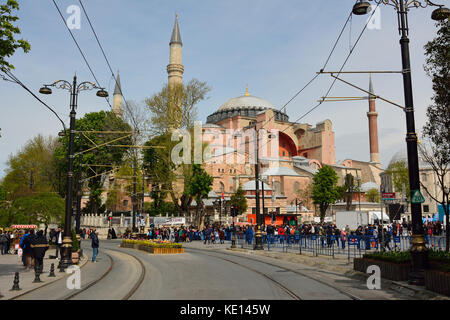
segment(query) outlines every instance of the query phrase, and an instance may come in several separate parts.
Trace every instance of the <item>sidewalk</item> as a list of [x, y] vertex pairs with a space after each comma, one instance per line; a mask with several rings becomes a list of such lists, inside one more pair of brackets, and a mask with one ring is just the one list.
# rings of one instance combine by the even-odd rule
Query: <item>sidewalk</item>
[[[7, 300], [47, 285], [68, 275], [66, 272], [60, 272], [57, 268], [60, 260], [53, 259], [49, 259], [49, 255], [55, 255], [55, 249], [49, 249], [46, 253], [44, 260], [43, 273], [40, 275], [41, 283], [33, 283], [35, 276], [34, 268], [26, 270], [22, 263], [21, 259], [16, 255], [9, 254], [5, 255], [0, 255], [0, 300]], [[19, 286], [21, 290], [17, 291], [10, 291], [14, 283], [15, 272], [19, 272]], [[88, 257], [84, 255], [77, 266], [81, 267], [88, 261]], [[56, 277], [48, 277], [52, 263], [54, 263], [55, 270], [54, 271]]]
[[[191, 247], [201, 249], [215, 251], [233, 251], [250, 255], [266, 257], [278, 260], [309, 266], [317, 270], [327, 271], [333, 273], [352, 279], [364, 282], [371, 275], [353, 270], [353, 258], [348, 262], [347, 257], [316, 256], [312, 253], [308, 252], [302, 252], [302, 254], [277, 251], [257, 250], [237, 248], [231, 249], [229, 244], [216, 244], [204, 245], [202, 241], [196, 241], [191, 243], [183, 243], [183, 247], [187, 248]], [[396, 292], [412, 297], [413, 299], [428, 300], [450, 300], [450, 297], [438, 294], [427, 290], [423, 287], [419, 286], [410, 285], [405, 281], [393, 281], [382, 278], [382, 288], [388, 288]]]

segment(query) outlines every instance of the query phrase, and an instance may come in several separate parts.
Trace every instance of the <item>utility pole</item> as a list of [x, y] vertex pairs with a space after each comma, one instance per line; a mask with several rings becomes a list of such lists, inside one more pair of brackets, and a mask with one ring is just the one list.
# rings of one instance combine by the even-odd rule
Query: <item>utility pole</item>
[[144, 205], [145, 189], [145, 176], [144, 167], [142, 167], [142, 194], [141, 211], [143, 216], [144, 210]]
[[76, 234], [80, 234], [80, 226], [81, 208], [82, 188], [82, 183], [81, 179], [82, 175], [81, 170], [82, 172], [82, 155], [80, 152], [79, 157], [79, 167], [77, 175], [78, 180], [77, 185], [77, 189], [76, 210], [76, 227], [75, 225]]
[[135, 232], [136, 226], [136, 213], [137, 209], [136, 188], [136, 183], [137, 185], [136, 179], [137, 171], [136, 173], [137, 167], [136, 155], [134, 151], [133, 168], [133, 185], [132, 204], [132, 216], [133, 214], [132, 220], [133, 228], [133, 232]]

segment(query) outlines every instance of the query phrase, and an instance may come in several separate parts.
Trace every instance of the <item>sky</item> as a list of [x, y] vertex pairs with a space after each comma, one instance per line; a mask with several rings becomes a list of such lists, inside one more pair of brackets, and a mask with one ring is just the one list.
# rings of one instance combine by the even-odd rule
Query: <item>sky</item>
[[[350, 13], [355, 0], [276, 1], [272, 0], [84, 0], [83, 3], [114, 71], [120, 70], [122, 91], [126, 100], [140, 103], [160, 90], [167, 81], [166, 67], [169, 60], [169, 44], [176, 13], [178, 13], [183, 48], [184, 82], [194, 78], [206, 82], [212, 88], [206, 100], [198, 104], [198, 119], [203, 121], [229, 99], [243, 95], [247, 84], [251, 95], [266, 99], [278, 108], [282, 107], [323, 67], [340, 32]], [[18, 13], [21, 37], [31, 43], [31, 51], [25, 55], [20, 49], [9, 61], [15, 66], [14, 74], [38, 95], [39, 88], [60, 79], [72, 81], [75, 72], [79, 81], [95, 81], [51, 0], [21, 0]], [[336, 160], [352, 159], [369, 161], [368, 100], [324, 103], [308, 115], [304, 115], [327, 91], [333, 80], [329, 75], [321, 75], [288, 105], [286, 111], [292, 122], [299, 120], [313, 125], [326, 119], [332, 120], [335, 136]], [[55, 136], [63, 127], [54, 115], [18, 85], [0, 79], [1, 136], [0, 141], [0, 177], [4, 175], [9, 155], [15, 153], [30, 139], [39, 134]], [[401, 70], [401, 56], [396, 12], [392, 7], [382, 5], [373, 28], [365, 30], [345, 66], [343, 71]], [[426, 120], [426, 110], [433, 94], [431, 80], [423, 70], [425, 59], [423, 46], [436, 36], [435, 22], [430, 18], [433, 8], [411, 8], [409, 14], [411, 64], [414, 98], [416, 131], [419, 135]], [[395, 153], [406, 149], [406, 121], [402, 110], [378, 99], [377, 103], [380, 156], [384, 168]], [[113, 94], [114, 81], [83, 12], [80, 18], [80, 28], [72, 30], [101, 86]], [[342, 36], [326, 68], [329, 72], [339, 70], [364, 27], [368, 16], [353, 16]], [[402, 74], [372, 74], [375, 93], [400, 105], [404, 103]], [[77, 119], [86, 113], [111, 109], [105, 99], [97, 98], [94, 91], [83, 91], [78, 98]], [[52, 95], [39, 96], [58, 113], [68, 126], [69, 118], [69, 95], [67, 91], [54, 89]], [[329, 96], [364, 96], [364, 93], [337, 81]], [[344, 74], [342, 78], [366, 89], [369, 84], [369, 74]], [[66, 21], [72, 14], [65, 11], [72, 5], [81, 6], [77, 0], [56, 0]]]

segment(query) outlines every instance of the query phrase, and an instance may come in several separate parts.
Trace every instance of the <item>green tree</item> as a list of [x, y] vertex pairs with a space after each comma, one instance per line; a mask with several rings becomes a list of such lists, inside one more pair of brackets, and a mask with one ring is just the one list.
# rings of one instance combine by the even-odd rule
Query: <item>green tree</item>
[[423, 135], [427, 141], [419, 147], [422, 160], [426, 162], [432, 169], [437, 179], [437, 186], [440, 190], [442, 196], [439, 199], [422, 184], [422, 188], [428, 193], [431, 198], [442, 205], [446, 219], [446, 251], [449, 252], [450, 247], [449, 194], [450, 186], [446, 177], [450, 171], [450, 94], [450, 79], [449, 75], [450, 65], [450, 25], [448, 19], [437, 24], [438, 29], [436, 37], [425, 45], [426, 64], [424, 68], [427, 73], [432, 79], [434, 94], [432, 98], [433, 102], [427, 109], [427, 121], [423, 129]]
[[398, 192], [403, 191], [403, 188], [405, 188], [405, 194], [408, 195], [410, 194], [409, 183], [409, 176], [408, 167], [406, 161], [402, 160], [403, 161], [398, 161], [391, 164], [389, 166], [385, 173], [389, 174], [392, 178], [392, 181], [394, 189]]
[[6, 214], [8, 215], [6, 224], [18, 224], [22, 223], [31, 224], [45, 224], [45, 231], [47, 231], [48, 225], [52, 223], [62, 224], [64, 223], [65, 203], [64, 199], [57, 194], [53, 193], [40, 193], [33, 196], [20, 197], [14, 201]]
[[111, 212], [116, 212], [117, 206], [119, 199], [119, 192], [117, 188], [113, 187], [114, 188], [110, 188], [107, 193], [107, 197], [105, 205], [106, 205], [106, 209]]
[[[176, 179], [175, 171], [176, 167], [170, 159], [170, 151], [174, 145], [171, 141], [168, 134], [164, 134], [156, 137], [148, 141], [143, 145], [157, 148], [144, 149], [143, 154], [143, 160], [145, 173], [149, 178], [152, 185], [152, 189], [150, 192], [150, 196], [153, 200], [152, 205], [154, 211], [164, 203], [170, 190], [172, 190], [172, 184]], [[176, 198], [174, 195], [172, 198]], [[160, 213], [155, 213], [156, 215]]]
[[[75, 152], [90, 150], [84, 153], [81, 160], [83, 165], [98, 165], [95, 167], [95, 174], [90, 171], [92, 173], [88, 179], [88, 185], [90, 192], [89, 196], [88, 209], [91, 213], [97, 214], [101, 204], [101, 196], [103, 189], [102, 175], [113, 168], [107, 166], [117, 166], [121, 164], [127, 149], [120, 147], [112, 147], [107, 145], [109, 141], [117, 140], [110, 145], [132, 145], [131, 128], [128, 124], [111, 112], [100, 111], [85, 114], [82, 119], [76, 120], [75, 124], [76, 130], [85, 132], [86, 137], [82, 135], [77, 135], [74, 142]], [[67, 172], [68, 161], [67, 156], [69, 141], [69, 135], [60, 138], [61, 146], [55, 150], [55, 158], [59, 167], [62, 172]], [[75, 157], [74, 164], [74, 168], [79, 169], [78, 157]], [[92, 133], [92, 131], [97, 131], [112, 132], [117, 131], [122, 133]], [[103, 144], [107, 144], [101, 147], [93, 148]], [[129, 134], [122, 132], [130, 132]]]
[[448, 151], [450, 147], [450, 78], [449, 74], [450, 68], [450, 25], [448, 19], [437, 24], [438, 29], [436, 37], [425, 45], [426, 65], [423, 67], [432, 80], [434, 94], [432, 98], [433, 102], [427, 109], [427, 114], [428, 120], [423, 129], [424, 135], [430, 139], [435, 149], [433, 152], [437, 152], [436, 156], [440, 157], [442, 162], [446, 163], [450, 162], [450, 155]]
[[188, 194], [194, 198], [195, 198], [197, 204], [196, 211], [196, 216], [197, 224], [201, 230], [204, 224], [205, 213], [203, 199], [207, 198], [208, 194], [212, 189], [213, 177], [208, 174], [199, 164], [194, 164], [192, 174], [187, 182], [188, 190]]
[[170, 131], [170, 128], [182, 128], [191, 129], [197, 116], [197, 112], [196, 105], [201, 101], [205, 99], [207, 94], [211, 89], [207, 84], [196, 79], [192, 79], [185, 85], [177, 85], [171, 88], [166, 84], [161, 91], [146, 99], [146, 103], [151, 113], [152, 131], [157, 135], [163, 135]]
[[[193, 133], [193, 125], [197, 115], [196, 105], [202, 100], [206, 99], [206, 95], [210, 90], [206, 83], [193, 79], [186, 85], [179, 85], [171, 86], [165, 85], [162, 90], [146, 100], [146, 104], [150, 110], [151, 118], [151, 130], [153, 133], [153, 138], [146, 142], [146, 146], [154, 146], [157, 148], [144, 150], [144, 165], [146, 172], [150, 177], [152, 185], [155, 184], [160, 186], [158, 188], [168, 193], [161, 193], [158, 197], [170, 195], [172, 201], [179, 214], [189, 215], [189, 210], [193, 197], [189, 191], [189, 185], [188, 181], [192, 178], [193, 170], [193, 164], [186, 164], [176, 165], [172, 162], [171, 155], [172, 150], [179, 143], [171, 140], [171, 133], [174, 128], [181, 128]], [[191, 146], [195, 135], [191, 134]], [[181, 191], [179, 186], [182, 185]]]
[[248, 207], [247, 200], [245, 197], [244, 189], [243, 191], [241, 184], [236, 191], [230, 198], [230, 205], [233, 206], [237, 206], [238, 208], [238, 213], [241, 214], [246, 212]]
[[366, 200], [369, 202], [377, 203], [380, 202], [380, 195], [379, 191], [376, 188], [372, 188], [366, 192]]
[[346, 211], [350, 211], [352, 203], [353, 198], [353, 194], [356, 190], [357, 186], [355, 184], [354, 176], [349, 173], [345, 175], [345, 181], [344, 185], [345, 191]]
[[315, 204], [319, 206], [320, 215], [320, 219], [321, 223], [323, 223], [326, 212], [330, 204], [334, 204], [339, 197], [339, 193], [337, 187], [338, 177], [335, 171], [329, 166], [325, 165], [319, 169], [317, 173], [313, 175], [313, 183], [312, 198]]
[[58, 191], [58, 171], [54, 164], [53, 158], [54, 152], [58, 145], [57, 140], [51, 137], [46, 138], [41, 135], [38, 135], [30, 140], [14, 155], [10, 155], [7, 165], [6, 174], [1, 183], [1, 187], [8, 196], [8, 200], [13, 200], [19, 197], [29, 196], [37, 192], [47, 192]]
[[16, 35], [20, 34], [20, 29], [12, 24], [19, 19], [19, 18], [13, 14], [13, 10], [19, 10], [19, 6], [18, 1], [14, 0], [7, 0], [5, 4], [0, 4], [0, 70], [11, 70], [15, 67], [6, 60], [13, 55], [17, 49], [21, 48], [25, 53], [29, 52], [31, 47], [29, 43], [22, 39], [16, 39]]

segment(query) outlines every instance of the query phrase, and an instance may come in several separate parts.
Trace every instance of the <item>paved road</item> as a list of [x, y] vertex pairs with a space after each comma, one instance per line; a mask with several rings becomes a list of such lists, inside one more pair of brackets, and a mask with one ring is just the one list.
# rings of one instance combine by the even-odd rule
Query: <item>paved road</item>
[[[97, 263], [88, 262], [81, 270], [81, 290], [68, 290], [66, 284], [67, 277], [18, 298], [19, 299], [68, 299], [85, 300], [120, 299], [183, 300], [243, 300], [252, 299], [275, 300], [312, 300], [391, 299], [408, 299], [408, 296], [402, 296], [397, 293], [386, 291], [372, 291], [367, 289], [362, 281], [346, 278], [339, 274], [299, 264], [291, 263], [270, 258], [227, 251], [223, 248], [210, 248], [194, 243], [186, 245], [186, 253], [169, 255], [153, 255], [142, 251], [118, 248], [120, 241], [105, 240], [100, 242], [100, 251]], [[90, 241], [83, 241], [82, 246], [87, 256], [91, 257]]]

